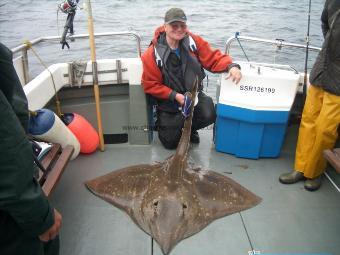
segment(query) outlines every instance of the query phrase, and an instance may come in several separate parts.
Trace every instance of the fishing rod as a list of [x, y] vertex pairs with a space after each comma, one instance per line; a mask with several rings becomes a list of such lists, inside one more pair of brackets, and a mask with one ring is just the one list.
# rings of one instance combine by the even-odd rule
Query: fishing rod
[[97, 70], [96, 53], [95, 46], [94, 31], [91, 2], [92, 1], [88, 0], [86, 2], [86, 7], [88, 14], [88, 21], [89, 39], [90, 43], [91, 55], [93, 79], [94, 93], [95, 97], [96, 111], [98, 127], [99, 139], [100, 150], [104, 152], [104, 142], [103, 133], [102, 122], [100, 104], [100, 96], [98, 82], [98, 74]]
[[304, 106], [306, 98], [307, 90], [307, 77], [308, 59], [309, 48], [310, 38], [309, 39], [310, 31], [310, 24], [311, 6], [311, 0], [309, 0], [308, 20], [307, 30], [306, 41], [306, 46], [305, 63], [304, 77], [303, 90], [303, 102], [302, 107]]

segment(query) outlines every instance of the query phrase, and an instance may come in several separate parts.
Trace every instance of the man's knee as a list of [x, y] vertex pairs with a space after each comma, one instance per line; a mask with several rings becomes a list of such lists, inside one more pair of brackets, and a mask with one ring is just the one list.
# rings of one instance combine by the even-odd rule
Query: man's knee
[[201, 116], [202, 116], [202, 119], [204, 119], [207, 126], [208, 125], [213, 124], [216, 120], [216, 112], [214, 107], [210, 107], [212, 108], [207, 109], [204, 111], [203, 112]]
[[181, 113], [173, 113], [163, 112], [159, 111], [158, 114], [157, 125], [158, 135], [160, 140], [166, 149], [175, 149], [177, 146], [181, 137], [182, 129], [184, 121], [182, 116]]
[[199, 103], [198, 104], [195, 108], [193, 119], [193, 127], [197, 129], [200, 129], [208, 126], [214, 123], [216, 119], [216, 112], [214, 104], [212, 99], [209, 97], [203, 94], [199, 99]]
[[166, 149], [176, 149], [178, 145], [180, 138], [181, 137], [176, 134], [172, 134], [169, 132], [159, 131], [159, 138], [161, 142]]

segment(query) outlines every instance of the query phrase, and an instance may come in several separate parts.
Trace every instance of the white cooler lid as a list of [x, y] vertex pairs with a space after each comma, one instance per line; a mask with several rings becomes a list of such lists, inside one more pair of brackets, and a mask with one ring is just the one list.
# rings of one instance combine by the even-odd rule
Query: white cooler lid
[[230, 80], [226, 80], [227, 73], [223, 73], [221, 77], [221, 82], [220, 93], [218, 101], [222, 104], [256, 110], [285, 111], [289, 111], [294, 101], [299, 82], [300, 74], [298, 74], [294, 71], [276, 67], [269, 67], [254, 63], [241, 63], [242, 80], [237, 85]]

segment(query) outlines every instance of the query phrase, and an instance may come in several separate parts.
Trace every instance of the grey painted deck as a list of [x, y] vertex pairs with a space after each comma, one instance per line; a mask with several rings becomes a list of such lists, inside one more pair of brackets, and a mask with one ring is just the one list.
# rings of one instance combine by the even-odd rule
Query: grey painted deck
[[[264, 254], [286, 253], [303, 254], [319, 253], [340, 254], [340, 194], [325, 177], [320, 191], [314, 192], [304, 191], [303, 182], [291, 185], [283, 185], [278, 182], [278, 176], [282, 173], [291, 170], [293, 165], [297, 126], [289, 128], [281, 156], [277, 159], [245, 160], [215, 151], [211, 140], [212, 132], [208, 130], [200, 131], [201, 143], [192, 147], [189, 154], [197, 164], [227, 175], [263, 198], [262, 204], [239, 214], [235, 214], [221, 219], [214, 222], [197, 234], [179, 243], [170, 255], [248, 255], [248, 251], [253, 249]], [[174, 152], [162, 148], [156, 138], [154, 143], [149, 146], [129, 146], [128, 144], [106, 145], [106, 152], [98, 152], [92, 155], [81, 155], [75, 160], [70, 162], [52, 197], [53, 204], [63, 214], [63, 225], [61, 233], [61, 255], [67, 255], [112, 255], [162, 255], [157, 243], [152, 243], [151, 238], [136, 226], [125, 213], [96, 197], [85, 188], [82, 182], [128, 165], [161, 161]], [[329, 168], [329, 174], [339, 181], [339, 177]]]

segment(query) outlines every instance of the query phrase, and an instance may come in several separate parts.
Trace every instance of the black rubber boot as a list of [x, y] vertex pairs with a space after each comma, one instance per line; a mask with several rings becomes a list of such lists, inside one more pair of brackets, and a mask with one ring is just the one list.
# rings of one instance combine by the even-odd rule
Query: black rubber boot
[[197, 131], [192, 131], [190, 138], [190, 142], [196, 144], [200, 143], [200, 139], [199, 135]]
[[293, 184], [305, 179], [303, 173], [296, 171], [291, 171], [293, 172], [283, 174], [279, 177], [279, 181], [284, 184]]
[[309, 191], [315, 191], [319, 189], [321, 185], [321, 176], [318, 177], [313, 179], [307, 179], [304, 184], [304, 188]]

